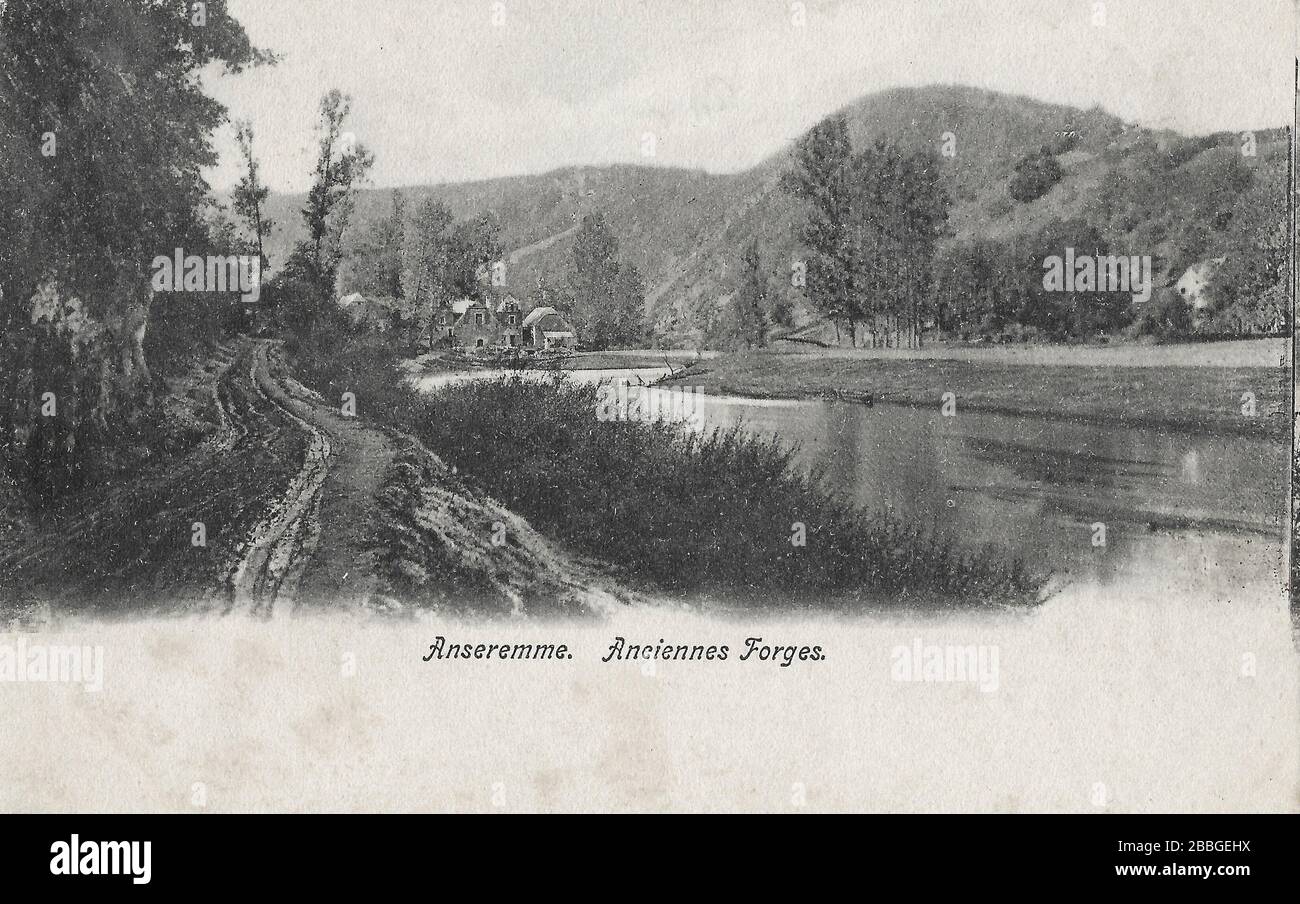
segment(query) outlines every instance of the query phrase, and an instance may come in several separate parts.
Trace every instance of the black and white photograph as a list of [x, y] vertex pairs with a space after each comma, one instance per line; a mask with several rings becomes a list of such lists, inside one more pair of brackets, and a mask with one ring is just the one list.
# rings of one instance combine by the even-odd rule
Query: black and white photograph
[[[11, 813], [485, 812], [1294, 813], [1300, 800], [1300, 610], [1292, 593], [1294, 377], [1296, 6], [1274, 0], [0, 0], [0, 735], [32, 739], [0, 749], [0, 810]], [[55, 877], [80, 869], [75, 840], [49, 863]]]

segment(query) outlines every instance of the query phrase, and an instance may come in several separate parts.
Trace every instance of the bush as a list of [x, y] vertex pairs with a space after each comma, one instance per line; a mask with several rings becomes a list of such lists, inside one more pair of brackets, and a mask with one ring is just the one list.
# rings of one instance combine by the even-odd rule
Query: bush
[[1203, 152], [1216, 146], [1219, 142], [1219, 138], [1213, 134], [1208, 136], [1179, 138], [1170, 142], [1160, 160], [1161, 165], [1166, 169], [1171, 170], [1179, 167], [1188, 162]]
[[1138, 319], [1133, 323], [1132, 331], [1135, 335], [1166, 339], [1184, 338], [1193, 331], [1193, 319], [1191, 307], [1179, 293], [1171, 287], [1165, 287], [1156, 291], [1151, 299], [1142, 309]]
[[1044, 196], [1059, 182], [1063, 175], [1060, 165], [1047, 147], [1036, 153], [1024, 158], [1016, 165], [1015, 172], [1008, 186], [1010, 196], [1018, 202], [1025, 203], [1035, 200]]
[[[610, 559], [627, 575], [666, 591], [774, 591], [821, 596], [845, 592], [895, 598], [912, 595], [1022, 603], [1034, 600], [1034, 586], [1018, 565], [1005, 566], [985, 556], [963, 555], [938, 538], [907, 527], [892, 518], [871, 516], [834, 498], [793, 464], [793, 450], [732, 428], [702, 434], [661, 422], [597, 420], [598, 388], [556, 376], [541, 383], [519, 375], [452, 385], [428, 397], [426, 414], [417, 421], [422, 438], [441, 455], [539, 528], [585, 554]], [[806, 547], [791, 545], [793, 521], [806, 525]]]

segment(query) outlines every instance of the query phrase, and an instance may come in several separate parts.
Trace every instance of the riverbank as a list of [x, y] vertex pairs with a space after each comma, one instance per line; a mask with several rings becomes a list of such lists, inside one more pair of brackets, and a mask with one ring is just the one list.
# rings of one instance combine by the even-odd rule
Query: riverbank
[[[357, 417], [411, 433], [459, 479], [526, 521], [538, 533], [623, 586], [660, 599], [742, 595], [754, 608], [796, 606], [996, 608], [1033, 606], [1039, 599], [1042, 581], [1019, 562], [984, 550], [960, 549], [916, 524], [862, 510], [833, 496], [817, 478], [794, 466], [791, 450], [733, 429], [702, 436], [659, 422], [602, 420], [598, 385], [562, 377], [539, 379], [523, 374], [489, 375], [416, 389], [415, 368], [394, 358], [382, 340], [344, 334], [297, 349], [298, 375], [326, 398], [355, 397]], [[511, 557], [518, 540], [508, 517], [470, 528], [491, 542], [481, 558], [488, 564]], [[424, 494], [436, 493], [439, 481], [424, 476], [410, 482]]]
[[424, 443], [467, 479], [476, 481], [508, 508], [579, 556], [602, 560], [625, 585], [678, 598], [736, 598], [753, 610], [787, 603], [807, 607], [1013, 607], [1032, 605], [1039, 597], [1042, 576], [998, 550], [961, 548], [929, 528], [885, 512], [868, 511], [840, 498], [821, 474], [809, 474], [795, 464], [793, 450], [778, 440], [754, 437], [740, 427], [698, 433], [658, 420], [602, 418], [602, 386], [563, 379], [536, 380], [515, 374], [447, 384], [424, 395], [410, 420]]
[[566, 362], [565, 369], [578, 370], [638, 369], [660, 367], [670, 367], [674, 370], [715, 357], [719, 353], [712, 351], [673, 350], [612, 350], [604, 351], [578, 352]]
[[[1142, 349], [1082, 349], [1086, 356], [1064, 347], [1054, 351], [1063, 364], [1013, 363], [993, 349], [982, 359], [977, 350], [961, 349], [961, 357], [867, 355], [847, 350], [809, 353], [768, 350], [722, 356], [700, 363], [667, 382], [671, 385], [702, 386], [707, 394], [779, 399], [838, 399], [939, 409], [947, 392], [952, 394], [957, 414], [965, 409], [1069, 421], [1223, 435], [1265, 437], [1280, 440], [1289, 434], [1289, 401], [1290, 371], [1279, 365], [1273, 367], [1192, 365], [1136, 366], [1131, 363]], [[1093, 352], [1115, 352], [1108, 357], [1097, 357]], [[1187, 352], [1165, 352], [1171, 359]]]

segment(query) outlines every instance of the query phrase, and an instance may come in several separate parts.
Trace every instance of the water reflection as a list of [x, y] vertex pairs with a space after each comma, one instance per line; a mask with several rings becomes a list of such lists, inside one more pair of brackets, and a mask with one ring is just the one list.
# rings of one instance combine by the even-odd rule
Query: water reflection
[[[816, 401], [774, 404], [705, 397], [705, 424], [721, 426], [743, 423], [748, 430], [799, 442], [801, 463], [824, 471], [831, 485], [865, 508], [889, 511], [939, 531], [967, 547], [1008, 550], [1071, 581], [1114, 587], [1135, 580], [1159, 582], [1173, 592], [1229, 598], [1277, 591], [1287, 456], [1282, 444], [1234, 437], [1197, 437], [1147, 430], [1076, 424], [966, 411], [946, 418], [937, 411]], [[1093, 545], [1093, 523], [1105, 523], [1105, 546]]]
[[[1235, 437], [1203, 437], [1152, 430], [1080, 424], [962, 410], [954, 418], [932, 411], [883, 405], [872, 408], [845, 402], [762, 400], [704, 396], [704, 429], [742, 424], [746, 430], [799, 445], [798, 462], [826, 474], [827, 484], [866, 509], [891, 511], [907, 522], [936, 530], [969, 549], [1013, 554], [1064, 582], [1089, 585], [1120, 595], [1136, 587], [1198, 601], [1274, 600], [1282, 584], [1281, 565], [1288, 454], [1283, 443]], [[572, 379], [598, 381], [623, 377], [646, 383], [667, 372], [663, 367], [637, 370], [578, 371]], [[436, 375], [416, 382], [427, 389], [459, 379], [480, 379], [493, 374], [481, 370], [471, 375]], [[1105, 524], [1105, 546], [1093, 545], [1093, 524]]]

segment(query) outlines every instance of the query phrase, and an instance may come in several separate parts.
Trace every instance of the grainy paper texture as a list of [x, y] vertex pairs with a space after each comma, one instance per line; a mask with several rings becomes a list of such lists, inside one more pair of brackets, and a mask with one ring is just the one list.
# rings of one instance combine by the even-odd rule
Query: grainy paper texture
[[1281, 0], [968, 1], [214, 0], [0, 0], [0, 810], [69, 812], [499, 811], [1290, 812], [1300, 807], [1300, 674], [1292, 566], [1295, 9]]

